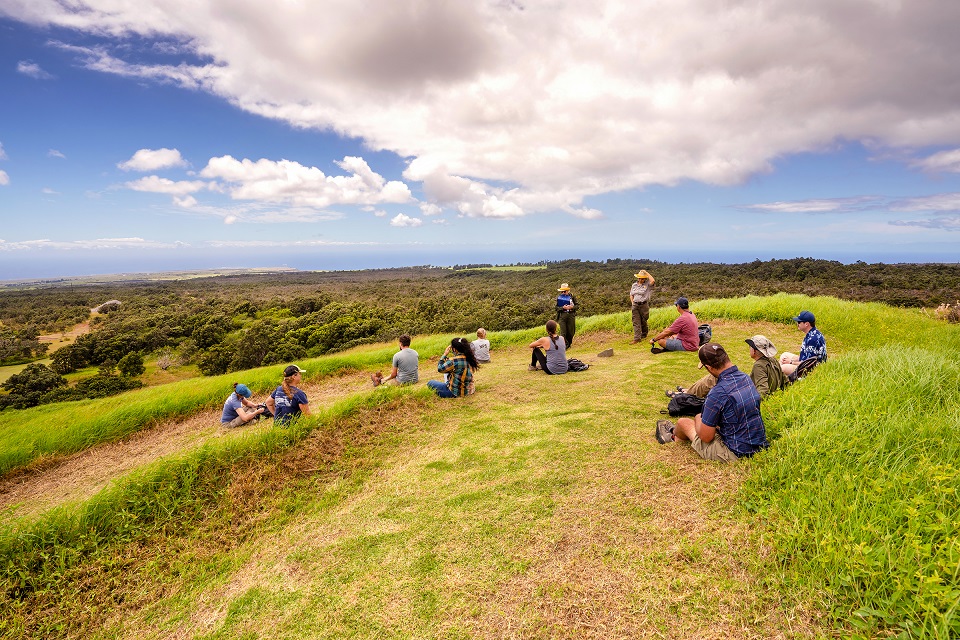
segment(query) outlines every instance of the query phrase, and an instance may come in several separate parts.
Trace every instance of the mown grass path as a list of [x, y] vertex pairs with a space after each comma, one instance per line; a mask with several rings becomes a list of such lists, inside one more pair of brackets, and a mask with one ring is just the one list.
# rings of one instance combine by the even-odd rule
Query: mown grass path
[[[629, 336], [600, 332], [581, 336], [570, 354], [593, 364], [588, 372], [556, 377], [526, 371], [528, 350], [515, 347], [494, 351], [494, 362], [478, 372], [478, 394], [460, 401], [427, 400], [425, 405], [370, 415], [387, 436], [349, 455], [353, 461], [333, 474], [311, 460], [302, 461], [279, 503], [268, 498], [269, 489], [248, 478], [242, 508], [259, 512], [255, 523], [240, 527], [235, 538], [217, 542], [180, 540], [181, 548], [140, 549], [136, 555], [184, 555], [178, 563], [133, 561], [131, 571], [144, 574], [102, 623], [98, 637], [315, 638], [366, 637], [585, 637], [760, 638], [817, 636], [819, 618], [800, 602], [784, 601], [763, 572], [764, 545], [732, 511], [750, 462], [727, 466], [703, 461], [686, 446], [656, 444], [652, 425], [667, 402], [662, 390], [699, 378], [694, 354], [651, 355], [646, 347], [628, 346]], [[715, 320], [715, 339], [728, 347], [735, 362], [750, 370], [744, 338], [761, 331], [784, 350], [795, 350], [801, 336], [790, 326]], [[324, 402], [342, 392], [373, 393], [361, 377], [335, 380], [311, 392], [311, 401]], [[421, 371], [427, 379], [432, 365], [421, 352]], [[596, 358], [597, 351], [613, 346], [614, 358]], [[308, 441], [301, 449], [305, 457], [315, 450]]]

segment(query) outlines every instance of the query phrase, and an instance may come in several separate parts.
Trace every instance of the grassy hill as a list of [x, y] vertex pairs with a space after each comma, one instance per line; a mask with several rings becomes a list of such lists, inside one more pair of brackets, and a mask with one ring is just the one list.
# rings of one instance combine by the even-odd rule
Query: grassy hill
[[[364, 377], [389, 361], [394, 345], [366, 347], [305, 363], [319, 415], [286, 430], [258, 426], [182, 448], [122, 475], [93, 497], [38, 513], [8, 506], [0, 533], [1, 633], [7, 637], [339, 638], [344, 637], [818, 637], [832, 635], [954, 637], [960, 632], [959, 455], [960, 328], [924, 317], [920, 312], [825, 298], [779, 295], [699, 302], [693, 309], [742, 369], [750, 370], [744, 338], [763, 332], [782, 350], [796, 350], [802, 336], [788, 319], [803, 307], [813, 310], [827, 338], [832, 359], [808, 378], [764, 402], [763, 413], [774, 446], [752, 459], [728, 466], [702, 461], [686, 445], [657, 445], [652, 428], [666, 402], [663, 390], [699, 377], [694, 354], [661, 354], [631, 346], [627, 313], [582, 319], [573, 355], [593, 364], [588, 371], [555, 378], [527, 371], [527, 343], [543, 333], [539, 329], [491, 334], [494, 362], [477, 372], [477, 395], [442, 402], [423, 387], [370, 389]], [[42, 470], [51, 460], [215, 409], [238, 377], [261, 394], [278, 381], [276, 367], [147, 389], [107, 399], [0, 414], [0, 466], [8, 475]], [[415, 337], [424, 378], [450, 336]], [[676, 311], [663, 307], [651, 317], [654, 328], [669, 323]], [[613, 359], [593, 357], [607, 346], [616, 350]]]

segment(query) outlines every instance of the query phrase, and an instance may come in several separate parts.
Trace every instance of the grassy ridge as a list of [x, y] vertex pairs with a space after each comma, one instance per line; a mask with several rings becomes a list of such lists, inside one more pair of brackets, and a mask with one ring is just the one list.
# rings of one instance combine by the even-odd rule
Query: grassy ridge
[[[814, 311], [827, 337], [832, 359], [814, 375], [763, 403], [765, 420], [776, 444], [744, 465], [751, 474], [740, 495], [745, 517], [774, 548], [769, 580], [799, 592], [819, 594], [817, 604], [834, 615], [838, 627], [859, 626], [866, 636], [893, 629], [911, 637], [946, 638], [960, 636], [960, 575], [960, 497], [960, 422], [960, 367], [948, 357], [960, 351], [960, 330], [915, 312], [825, 298], [781, 295], [697, 302], [692, 306], [701, 321], [723, 318], [784, 323], [804, 307]], [[0, 573], [6, 595], [28, 602], [30, 593], [63, 588], [61, 580], [83, 558], [107, 553], [114, 543], [145, 538], [154, 530], [191, 521], [202, 511], [226, 504], [232, 467], [241, 461], [253, 466], [265, 456], [290, 449], [311, 430], [370, 406], [397, 398], [429, 396], [423, 388], [396, 390], [354, 398], [291, 431], [276, 430], [225, 444], [208, 446], [171, 463], [156, 465], [75, 510], [56, 510], [36, 522], [0, 533]], [[382, 365], [394, 349], [360, 350], [310, 362], [311, 375]], [[630, 331], [627, 313], [579, 319], [579, 331]], [[137, 415], [115, 414], [130, 426], [180, 408], [163, 404], [172, 385], [151, 404], [139, 395], [144, 407]], [[520, 345], [542, 335], [541, 328], [491, 334], [494, 346]], [[211, 379], [200, 395], [209, 405], [221, 402], [232, 375]], [[275, 384], [276, 368], [246, 372], [242, 380], [263, 391]], [[416, 343], [422, 356], [440, 351], [448, 338], [434, 337]], [[653, 311], [651, 327], [663, 327], [677, 316], [672, 307]], [[485, 422], [479, 414], [471, 416], [477, 427]]]

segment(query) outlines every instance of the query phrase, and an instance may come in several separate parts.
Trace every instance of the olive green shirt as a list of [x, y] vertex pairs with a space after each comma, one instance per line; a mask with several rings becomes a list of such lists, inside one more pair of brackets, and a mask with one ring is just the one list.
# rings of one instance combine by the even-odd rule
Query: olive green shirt
[[754, 362], [751, 377], [762, 399], [763, 398], [774, 392], [787, 386], [788, 382], [786, 377], [782, 371], [778, 362], [767, 356], [762, 356]]

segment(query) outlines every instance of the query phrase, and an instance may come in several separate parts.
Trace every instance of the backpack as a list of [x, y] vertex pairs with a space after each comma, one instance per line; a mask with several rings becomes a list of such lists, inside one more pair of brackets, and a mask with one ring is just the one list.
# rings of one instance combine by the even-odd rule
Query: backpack
[[704, 323], [699, 325], [698, 330], [699, 342], [699, 346], [703, 345], [710, 342], [712, 338], [712, 327], [708, 324]]
[[578, 359], [574, 358], [567, 359], [568, 366], [568, 370], [573, 372], [577, 372], [586, 370], [589, 368], [589, 364], [585, 363]]
[[815, 356], [804, 360], [798, 365], [795, 371], [788, 376], [788, 382], [792, 383], [806, 376], [815, 367], [819, 364], [819, 360]]
[[676, 393], [671, 397], [666, 410], [661, 410], [661, 414], [668, 414], [672, 417], [677, 417], [684, 416], [691, 417], [702, 412], [705, 399], [688, 393]]

